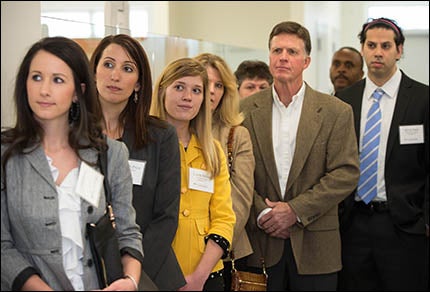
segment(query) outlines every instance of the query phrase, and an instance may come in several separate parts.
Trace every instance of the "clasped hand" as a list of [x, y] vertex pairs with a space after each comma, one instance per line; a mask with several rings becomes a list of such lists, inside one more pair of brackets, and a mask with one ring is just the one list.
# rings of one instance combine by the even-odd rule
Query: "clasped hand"
[[297, 219], [295, 212], [291, 208], [288, 203], [279, 201], [273, 202], [266, 198], [265, 201], [268, 207], [273, 209], [261, 217], [258, 223], [261, 227], [268, 235], [282, 239], [286, 239], [290, 237], [289, 227], [296, 223]]

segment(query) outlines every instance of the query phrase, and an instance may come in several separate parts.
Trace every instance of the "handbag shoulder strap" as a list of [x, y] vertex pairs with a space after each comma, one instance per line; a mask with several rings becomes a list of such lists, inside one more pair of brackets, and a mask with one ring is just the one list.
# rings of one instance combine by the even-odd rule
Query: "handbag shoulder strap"
[[101, 173], [104, 175], [104, 179], [103, 182], [105, 191], [106, 199], [107, 204], [110, 205], [112, 197], [110, 187], [108, 183], [107, 176], [108, 172], [107, 171], [107, 150], [101, 150], [101, 152], [99, 154], [99, 160]]
[[233, 150], [234, 134], [235, 126], [234, 126], [232, 127], [231, 127], [229, 132], [227, 144], [227, 148], [228, 162], [229, 171], [231, 174], [231, 169], [233, 161]]
[[[111, 202], [112, 196], [110, 187], [108, 182], [107, 175], [107, 148], [106, 150], [102, 150], [99, 154], [99, 159], [98, 159], [101, 172], [104, 176], [103, 182], [104, 186], [105, 193], [106, 199], [106, 211], [109, 215], [109, 218], [111, 222], [114, 229], [116, 228], [115, 216], [113, 210]], [[106, 135], [105, 138], [106, 140]]]
[[[261, 244], [259, 240], [257, 238], [258, 243], [258, 247], [263, 254], [262, 255], [260, 258], [260, 260], [262, 268], [263, 273], [267, 278], [266, 265], [265, 267], [264, 252], [262, 248], [261, 249]], [[234, 250], [232, 248], [230, 251], [230, 258], [232, 262], [232, 270], [235, 271], [236, 271], [235, 264]]]

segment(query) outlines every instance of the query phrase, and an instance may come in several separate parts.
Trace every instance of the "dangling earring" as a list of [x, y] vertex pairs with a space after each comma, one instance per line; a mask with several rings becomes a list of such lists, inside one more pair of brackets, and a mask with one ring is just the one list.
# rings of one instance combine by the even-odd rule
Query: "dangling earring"
[[134, 99], [133, 100], [136, 105], [138, 101], [138, 93], [136, 90], [134, 93]]
[[80, 116], [80, 106], [79, 102], [72, 102], [72, 104], [69, 110], [69, 123], [75, 122], [79, 120]]

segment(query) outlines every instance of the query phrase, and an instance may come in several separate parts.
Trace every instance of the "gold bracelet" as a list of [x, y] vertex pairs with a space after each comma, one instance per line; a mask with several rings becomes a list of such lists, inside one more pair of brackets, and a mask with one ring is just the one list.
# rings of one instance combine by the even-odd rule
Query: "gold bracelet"
[[126, 278], [130, 279], [133, 283], [135, 287], [135, 291], [139, 290], [138, 289], [138, 285], [134, 277], [128, 274], [127, 274], [123, 277]]

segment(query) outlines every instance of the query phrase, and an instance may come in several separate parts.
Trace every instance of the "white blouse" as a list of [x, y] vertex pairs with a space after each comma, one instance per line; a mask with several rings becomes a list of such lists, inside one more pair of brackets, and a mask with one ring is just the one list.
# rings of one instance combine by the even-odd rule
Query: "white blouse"
[[[56, 186], [59, 200], [59, 214], [62, 238], [62, 250], [63, 264], [65, 271], [75, 290], [83, 291], [84, 287], [82, 278], [83, 274], [83, 265], [82, 261], [83, 257], [83, 244], [81, 226], [81, 198], [75, 193], [75, 189], [78, 178], [79, 170], [78, 168], [73, 168], [68, 174], [60, 186]], [[52, 159], [47, 156], [48, 161], [54, 181], [57, 180], [59, 173], [58, 169], [52, 165]]]

